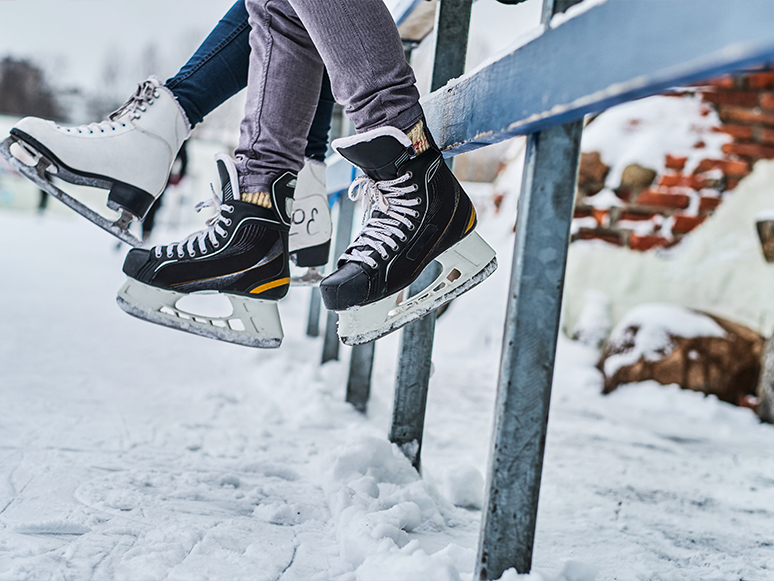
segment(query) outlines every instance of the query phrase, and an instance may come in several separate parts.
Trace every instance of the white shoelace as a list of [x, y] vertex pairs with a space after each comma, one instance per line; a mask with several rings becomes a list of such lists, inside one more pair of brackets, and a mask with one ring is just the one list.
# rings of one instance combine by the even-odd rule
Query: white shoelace
[[[378, 182], [365, 175], [359, 175], [351, 184], [348, 193], [349, 198], [354, 201], [361, 197], [367, 198], [369, 202], [363, 217], [364, 226], [360, 234], [341, 257], [342, 260], [364, 262], [373, 268], [378, 266], [372, 255], [375, 250], [385, 261], [389, 256], [386, 246], [395, 251], [399, 246], [398, 241], [403, 242], [408, 238], [401, 229], [402, 225], [413, 231], [415, 227], [409, 217], [418, 218], [419, 212], [410, 208], [421, 203], [420, 198], [406, 198], [405, 195], [418, 190], [418, 185], [398, 186], [412, 177], [411, 171], [398, 178]], [[382, 216], [374, 217], [374, 210], [381, 212]]]
[[75, 127], [62, 127], [68, 132], [74, 132], [80, 134], [92, 134], [97, 132], [104, 133], [107, 131], [114, 131], [120, 127], [126, 127], [126, 121], [119, 120], [125, 117], [128, 112], [130, 120], [139, 118], [142, 112], [147, 111], [147, 105], [153, 105], [154, 99], [160, 97], [157, 85], [150, 81], [146, 81], [138, 85], [134, 94], [118, 109], [109, 115], [107, 120], [105, 120]]
[[[206, 239], [209, 239], [213, 247], [217, 248], [219, 244], [217, 236], [226, 237], [227, 233], [220, 225], [221, 221], [227, 226], [231, 225], [232, 221], [221, 214], [225, 211], [231, 214], [234, 210], [234, 206], [223, 204], [211, 184], [213, 198], [196, 204], [195, 208], [197, 212], [207, 207], [218, 207], [218, 212], [206, 220], [207, 229], [195, 233], [180, 241], [166, 246], [166, 258], [173, 258], [176, 250], [178, 258], [184, 258], [186, 250], [191, 259], [196, 256], [195, 244], [198, 245], [199, 251], [202, 255], [207, 254]], [[153, 250], [156, 258], [162, 258], [162, 246], [155, 246]]]

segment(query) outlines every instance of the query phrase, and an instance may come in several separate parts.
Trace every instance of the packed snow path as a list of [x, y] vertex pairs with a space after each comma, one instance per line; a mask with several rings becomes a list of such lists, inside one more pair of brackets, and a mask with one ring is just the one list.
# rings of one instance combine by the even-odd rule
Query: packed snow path
[[[483, 222], [482, 233], [500, 252], [500, 270], [487, 282], [455, 302], [438, 324], [421, 479], [387, 440], [398, 339], [395, 334], [378, 344], [372, 401], [366, 418], [343, 402], [347, 360], [319, 366], [321, 340], [304, 336], [309, 290], [294, 289], [280, 306], [286, 338], [280, 350], [260, 351], [223, 344], [144, 323], [126, 316], [114, 303], [125, 248], [117, 252], [108, 236], [82, 221], [7, 212], [0, 214], [0, 240], [5, 248], [0, 300], [0, 579], [470, 579], [473, 573], [508, 276], [511, 216]], [[774, 578], [774, 460], [774, 428], [758, 424], [752, 413], [697, 394], [646, 384], [625, 387], [601, 397], [595, 351], [561, 340], [550, 420], [532, 579], [764, 580]]]

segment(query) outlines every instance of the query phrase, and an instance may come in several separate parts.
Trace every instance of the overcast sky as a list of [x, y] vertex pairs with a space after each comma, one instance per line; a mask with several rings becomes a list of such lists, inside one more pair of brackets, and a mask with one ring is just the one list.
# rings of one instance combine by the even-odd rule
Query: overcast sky
[[[31, 59], [44, 67], [52, 83], [58, 86], [80, 86], [90, 91], [95, 90], [105, 77], [105, 69], [109, 61], [116, 61], [121, 84], [120, 90], [128, 94], [148, 72], [143, 68], [153, 64], [156, 73], [165, 78], [174, 73], [232, 4], [234, 0], [0, 0], [0, 59], [9, 56]], [[491, 52], [500, 50], [527, 29], [538, 23], [540, 0], [529, 0], [525, 5], [505, 6], [491, 0], [481, 0], [475, 5], [471, 46]], [[155, 45], [155, 55], [148, 50]]]

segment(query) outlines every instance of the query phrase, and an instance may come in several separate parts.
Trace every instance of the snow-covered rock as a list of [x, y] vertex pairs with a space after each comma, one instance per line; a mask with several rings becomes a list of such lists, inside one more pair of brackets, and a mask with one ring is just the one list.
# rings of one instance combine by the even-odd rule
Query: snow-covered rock
[[643, 304], [631, 310], [616, 326], [604, 351], [600, 364], [605, 376], [604, 393], [610, 393], [622, 384], [653, 380], [665, 385], [676, 384], [683, 388], [714, 395], [730, 403], [740, 403], [743, 397], [755, 394], [760, 368], [763, 338], [750, 329], [735, 323], [670, 304]]

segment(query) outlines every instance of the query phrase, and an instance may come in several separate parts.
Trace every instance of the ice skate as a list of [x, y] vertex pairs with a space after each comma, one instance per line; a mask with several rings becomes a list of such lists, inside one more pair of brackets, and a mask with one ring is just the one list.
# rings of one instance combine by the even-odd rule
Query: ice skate
[[323, 277], [320, 268], [327, 264], [329, 257], [332, 225], [326, 190], [325, 172], [326, 168], [324, 163], [308, 159], [299, 173], [289, 235], [290, 258], [296, 266], [308, 268], [303, 275], [292, 278], [291, 284], [301, 286], [310, 286], [319, 284]]
[[[221, 155], [216, 158], [221, 182], [221, 198], [213, 193], [213, 199], [198, 206], [218, 206], [218, 212], [207, 221], [208, 229], [196, 233], [177, 243], [145, 249], [131, 249], [122, 268], [129, 277], [118, 293], [117, 302], [122, 309], [138, 318], [191, 333], [246, 346], [268, 348], [278, 347], [284, 337], [276, 302], [288, 292], [290, 280], [288, 238], [296, 176], [293, 172], [286, 172], [275, 178], [270, 193], [246, 193], [239, 190], [236, 166], [231, 158]], [[184, 300], [198, 299], [205, 301], [214, 298], [206, 295], [219, 295], [230, 303], [230, 313], [215, 314], [181, 304]]]
[[[170, 91], [163, 86], [158, 79], [152, 77], [140, 85], [134, 95], [105, 121], [74, 127], [61, 126], [52, 121], [29, 117], [20, 120], [0, 147], [0, 152], [14, 168], [41, 188], [113, 235], [134, 246], [140, 246], [142, 242], [127, 230], [131, 220], [142, 220], [155, 200], [164, 190], [170, 170], [180, 147], [190, 133], [190, 127], [183, 111]], [[121, 214], [117, 220], [110, 219], [91, 209], [52, 183], [52, 177], [74, 184], [109, 190], [107, 207]]]
[[[420, 124], [411, 131], [413, 140], [396, 128], [386, 127], [334, 141], [333, 145], [339, 153], [363, 170], [365, 175], [356, 178], [349, 191], [354, 200], [358, 187], [369, 202], [365, 224], [360, 234], [338, 260], [338, 269], [321, 282], [320, 289], [325, 306], [339, 314], [338, 334], [346, 345], [356, 345], [377, 339], [421, 317], [470, 289], [488, 277], [497, 267], [494, 250], [475, 232], [476, 214], [473, 205], [447, 166], [427, 130]], [[442, 265], [441, 274], [426, 288], [409, 298], [407, 288], [434, 259]]]

